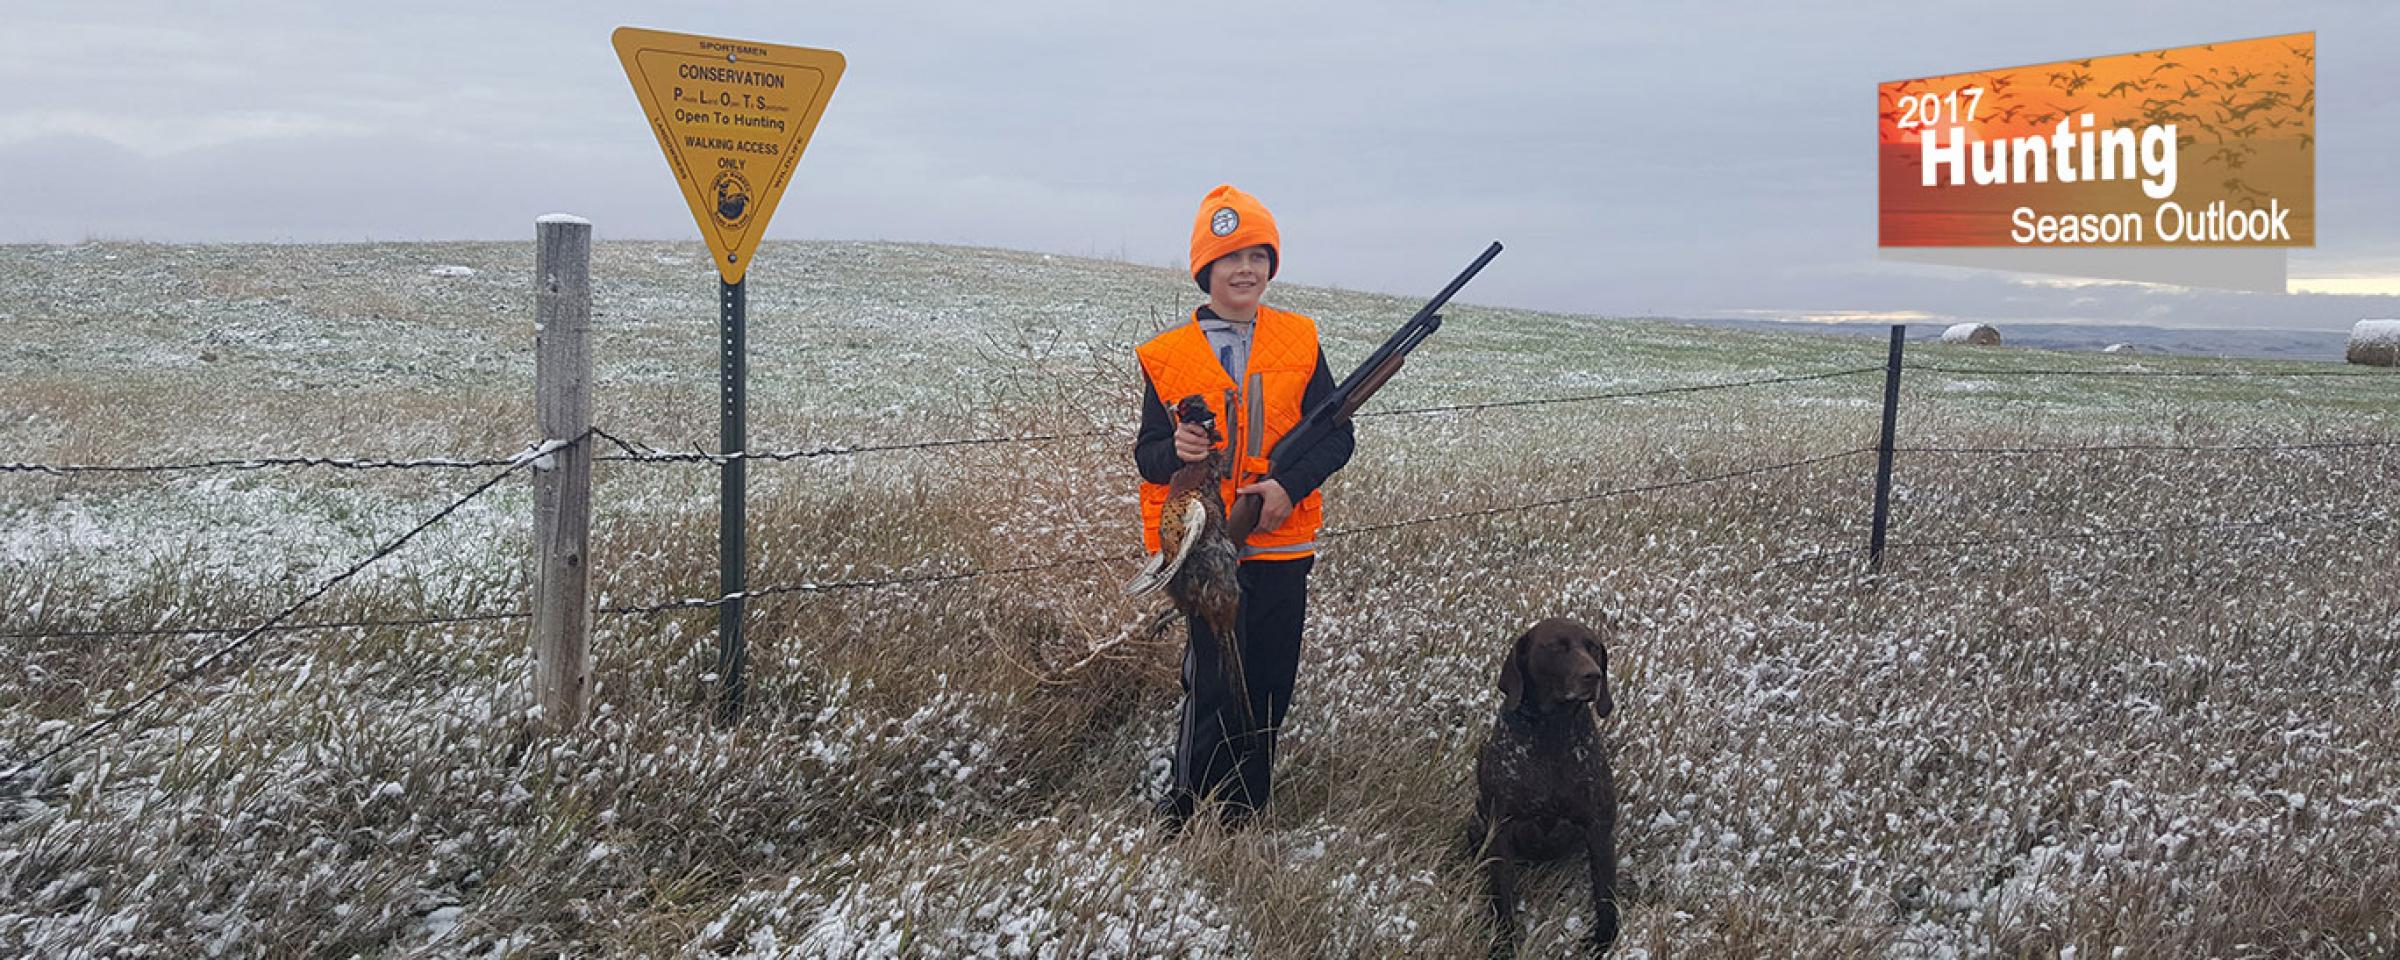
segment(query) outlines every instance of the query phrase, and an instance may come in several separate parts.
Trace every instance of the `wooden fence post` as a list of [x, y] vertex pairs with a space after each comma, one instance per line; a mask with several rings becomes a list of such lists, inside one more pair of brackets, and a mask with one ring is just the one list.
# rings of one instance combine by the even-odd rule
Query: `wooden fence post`
[[591, 691], [592, 662], [589, 643], [588, 554], [592, 445], [585, 435], [592, 425], [589, 276], [591, 223], [579, 217], [552, 213], [537, 219], [536, 300], [536, 408], [540, 438], [574, 440], [548, 456], [552, 465], [534, 470], [534, 522], [535, 562], [531, 627], [535, 656], [535, 686], [543, 725], [552, 730], [569, 730], [583, 722]]

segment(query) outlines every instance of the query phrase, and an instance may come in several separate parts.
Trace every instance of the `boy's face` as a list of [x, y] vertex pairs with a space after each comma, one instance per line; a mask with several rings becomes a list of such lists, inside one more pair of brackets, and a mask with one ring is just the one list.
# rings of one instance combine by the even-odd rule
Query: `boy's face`
[[1267, 246], [1262, 244], [1235, 251], [1213, 262], [1209, 274], [1211, 300], [1218, 308], [1245, 312], [1257, 306], [1268, 284], [1272, 259]]

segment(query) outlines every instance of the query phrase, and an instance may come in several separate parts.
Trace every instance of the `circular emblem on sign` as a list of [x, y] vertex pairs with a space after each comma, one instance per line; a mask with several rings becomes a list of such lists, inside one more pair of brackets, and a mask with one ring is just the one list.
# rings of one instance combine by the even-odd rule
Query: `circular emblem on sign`
[[1229, 207], [1218, 209], [1213, 215], [1211, 221], [1211, 230], [1214, 235], [1220, 237], [1229, 236], [1239, 228], [1239, 217], [1235, 210]]
[[719, 171], [714, 183], [715, 195], [714, 213], [721, 227], [729, 229], [741, 227], [746, 221], [752, 205], [749, 182], [737, 172], [730, 170]]

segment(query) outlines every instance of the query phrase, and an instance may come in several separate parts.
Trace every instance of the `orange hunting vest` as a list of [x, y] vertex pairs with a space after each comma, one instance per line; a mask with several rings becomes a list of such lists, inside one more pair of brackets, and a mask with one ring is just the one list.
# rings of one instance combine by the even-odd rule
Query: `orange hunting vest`
[[[1315, 324], [1309, 317], [1259, 306], [1244, 381], [1238, 388], [1212, 349], [1195, 316], [1136, 348], [1137, 358], [1161, 401], [1171, 409], [1185, 396], [1199, 394], [1216, 417], [1219, 433], [1237, 445], [1235, 475], [1223, 484], [1224, 503], [1230, 508], [1237, 485], [1262, 477], [1269, 471], [1268, 451], [1304, 416], [1303, 396], [1318, 363], [1319, 347]], [[1293, 559], [1313, 555], [1321, 522], [1321, 492], [1313, 491], [1295, 505], [1290, 517], [1277, 530], [1254, 530], [1242, 552], [1244, 559]], [[1160, 550], [1157, 531], [1169, 487], [1144, 481], [1140, 489], [1143, 538], [1148, 552]], [[1239, 416], [1230, 416], [1225, 408], [1227, 391], [1232, 391]]]

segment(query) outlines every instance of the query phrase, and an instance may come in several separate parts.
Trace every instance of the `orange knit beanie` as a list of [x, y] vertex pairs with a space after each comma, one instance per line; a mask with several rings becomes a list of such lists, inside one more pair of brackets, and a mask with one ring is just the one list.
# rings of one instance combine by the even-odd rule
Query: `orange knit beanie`
[[1190, 268], [1193, 276], [1203, 292], [1208, 292], [1208, 268], [1219, 258], [1247, 247], [1263, 244], [1269, 248], [1271, 279], [1278, 270], [1280, 257], [1278, 232], [1272, 215], [1255, 197], [1229, 185], [1219, 185], [1205, 197], [1199, 209], [1191, 237]]

